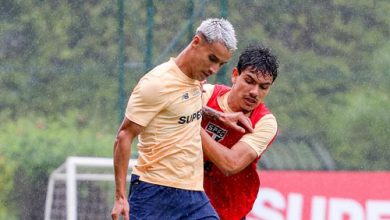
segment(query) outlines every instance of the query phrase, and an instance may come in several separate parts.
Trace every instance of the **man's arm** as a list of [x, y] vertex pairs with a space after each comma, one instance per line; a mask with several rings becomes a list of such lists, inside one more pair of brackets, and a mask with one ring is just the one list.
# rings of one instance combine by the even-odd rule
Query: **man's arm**
[[128, 170], [128, 166], [131, 153], [131, 144], [134, 138], [142, 131], [143, 127], [125, 118], [122, 123], [118, 131], [114, 145], [114, 149], [113, 156], [114, 161], [115, 183], [116, 187], [115, 196], [115, 202], [112, 211], [111, 215], [113, 220], [119, 219], [120, 215], [124, 215], [124, 220], [129, 220], [129, 205], [127, 200], [126, 191], [126, 179]]
[[202, 128], [201, 133], [202, 143], [204, 152], [209, 159], [227, 176], [235, 174], [241, 171], [257, 158], [257, 154], [254, 149], [250, 147], [247, 143], [239, 141], [230, 149], [217, 142], [208, 135], [206, 131]]
[[207, 117], [209, 119], [213, 121], [218, 121], [222, 122], [225, 126], [232, 128], [242, 133], [249, 132], [253, 132], [252, 124], [251, 123], [250, 119], [241, 112], [226, 113], [217, 111], [207, 106], [202, 107], [203, 117]]

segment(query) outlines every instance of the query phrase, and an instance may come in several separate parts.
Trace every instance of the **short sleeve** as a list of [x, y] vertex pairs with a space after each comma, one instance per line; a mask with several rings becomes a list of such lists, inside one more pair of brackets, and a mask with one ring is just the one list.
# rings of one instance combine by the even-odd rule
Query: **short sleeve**
[[264, 151], [265, 151], [272, 141], [276, 135], [277, 131], [277, 123], [275, 117], [271, 114], [267, 114], [258, 121], [255, 126], [254, 131], [253, 133], [249, 133], [243, 136], [240, 140], [241, 141], [246, 143], [252, 147], [256, 152], [259, 157]]
[[139, 82], [134, 89], [129, 99], [126, 110], [125, 116], [130, 120], [142, 126], [146, 127], [149, 123], [166, 105], [169, 101], [169, 97], [165, 94], [164, 85], [161, 81], [145, 76]]

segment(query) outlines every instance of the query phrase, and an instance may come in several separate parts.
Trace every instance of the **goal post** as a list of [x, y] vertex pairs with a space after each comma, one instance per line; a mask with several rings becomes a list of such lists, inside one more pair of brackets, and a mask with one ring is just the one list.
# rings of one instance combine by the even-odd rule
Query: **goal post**
[[[68, 157], [65, 162], [51, 173], [49, 179], [46, 197], [45, 212], [45, 220], [50, 220], [54, 219], [58, 220], [97, 219], [107, 219], [110, 213], [109, 208], [113, 203], [115, 184], [115, 179], [112, 158], [82, 157]], [[135, 159], [129, 160], [129, 172], [136, 162]], [[127, 179], [129, 185], [130, 174], [128, 174]], [[97, 215], [92, 218], [91, 215]]]

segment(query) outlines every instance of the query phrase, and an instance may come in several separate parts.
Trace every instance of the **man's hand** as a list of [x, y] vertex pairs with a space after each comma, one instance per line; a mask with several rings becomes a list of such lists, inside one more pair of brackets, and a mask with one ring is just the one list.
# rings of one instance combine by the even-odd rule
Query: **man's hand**
[[112, 220], [119, 220], [122, 215], [124, 216], [124, 220], [129, 220], [129, 205], [127, 200], [125, 199], [116, 199], [114, 205], [113, 209], [111, 214]]
[[235, 112], [233, 113], [220, 113], [219, 120], [225, 124], [225, 125], [238, 131], [242, 133], [249, 132], [253, 132], [253, 129], [252, 124], [250, 119], [241, 112]]
[[202, 107], [203, 115], [203, 116], [208, 118], [211, 120], [218, 121], [222, 122], [225, 126], [229, 127], [242, 133], [249, 132], [253, 132], [252, 124], [249, 118], [246, 116], [241, 112], [226, 113], [217, 111], [207, 106]]

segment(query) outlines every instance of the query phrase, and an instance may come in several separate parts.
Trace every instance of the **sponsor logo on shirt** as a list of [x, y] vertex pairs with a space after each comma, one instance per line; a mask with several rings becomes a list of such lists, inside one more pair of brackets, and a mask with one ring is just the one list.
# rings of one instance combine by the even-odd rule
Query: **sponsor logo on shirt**
[[193, 97], [196, 97], [200, 95], [200, 90], [198, 89], [193, 90], [188, 92], [183, 93], [183, 96], [182, 94], [181, 98], [183, 101], [188, 100]]
[[206, 131], [209, 133], [211, 133], [211, 136], [214, 140], [219, 142], [219, 141], [223, 140], [227, 133], [227, 130], [222, 128], [217, 125], [214, 124], [210, 122], [206, 125]]
[[194, 96], [195, 97], [200, 95], [200, 90], [198, 89], [196, 89], [192, 91], [192, 96]]
[[194, 121], [195, 120], [200, 120], [202, 117], [202, 110], [200, 110], [190, 115], [182, 116], [179, 118], [178, 124], [188, 124]]
[[188, 100], [189, 99], [189, 95], [188, 92], [184, 93], [182, 96], [182, 100]]

